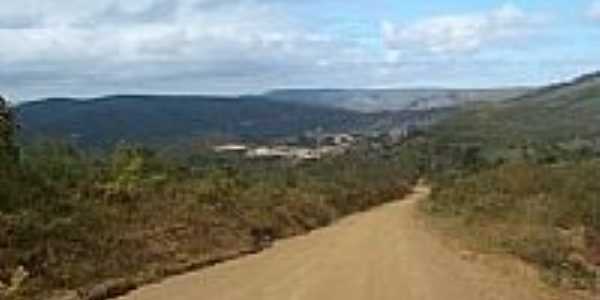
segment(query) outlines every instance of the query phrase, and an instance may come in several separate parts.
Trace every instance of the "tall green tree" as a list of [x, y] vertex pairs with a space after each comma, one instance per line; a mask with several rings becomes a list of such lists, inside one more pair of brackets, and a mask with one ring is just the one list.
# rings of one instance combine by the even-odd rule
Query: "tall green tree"
[[0, 161], [8, 161], [15, 158], [17, 153], [15, 144], [14, 139], [15, 128], [14, 117], [10, 107], [9, 106], [7, 101], [0, 95]]

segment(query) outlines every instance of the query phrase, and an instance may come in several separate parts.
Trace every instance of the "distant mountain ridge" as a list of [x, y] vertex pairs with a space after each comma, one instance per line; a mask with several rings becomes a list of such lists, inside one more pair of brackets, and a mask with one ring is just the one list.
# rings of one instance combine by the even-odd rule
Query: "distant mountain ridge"
[[20, 132], [22, 140], [30, 140], [41, 137], [52, 137], [70, 140], [80, 144], [102, 147], [110, 146], [122, 140], [152, 144], [160, 144], [181, 140], [217, 136], [241, 139], [261, 139], [299, 135], [309, 131], [320, 130], [326, 132], [349, 132], [379, 130], [388, 130], [405, 127], [418, 122], [432, 112], [393, 112], [365, 113], [330, 107], [320, 107], [282, 101], [275, 101], [261, 96], [223, 97], [201, 96], [172, 96], [118, 95], [91, 99], [55, 98], [21, 104], [15, 108], [21, 128]]
[[312, 131], [335, 132], [373, 132], [392, 131], [435, 121], [438, 113], [475, 102], [496, 102], [524, 95], [529, 89], [456, 90], [444, 89], [380, 90], [353, 90], [324, 89], [320, 90], [276, 90], [261, 96], [240, 96], [236, 97], [181, 95], [116, 95], [90, 99], [68, 98], [53, 98], [20, 104], [15, 108], [18, 119], [21, 125], [20, 138], [25, 141], [48, 137], [64, 139], [84, 145], [107, 147], [123, 140], [158, 145], [180, 140], [203, 139], [209, 137], [220, 137], [227, 139], [258, 140], [300, 135]]
[[521, 96], [532, 89], [526, 88], [507, 88], [505, 89], [290, 89], [274, 90], [266, 94], [266, 97], [275, 101], [281, 101], [328, 107], [333, 107], [364, 112], [375, 112], [401, 110], [425, 110], [435, 108], [444, 108], [455, 107], [474, 102], [496, 102]]
[[600, 85], [600, 71], [582, 75], [572, 80], [549, 85], [538, 89], [532, 90], [512, 99], [514, 101], [523, 101], [533, 99], [543, 99], [544, 96], [555, 97], [562, 95], [568, 96], [570, 92], [571, 93], [584, 89], [588, 87], [594, 88]]

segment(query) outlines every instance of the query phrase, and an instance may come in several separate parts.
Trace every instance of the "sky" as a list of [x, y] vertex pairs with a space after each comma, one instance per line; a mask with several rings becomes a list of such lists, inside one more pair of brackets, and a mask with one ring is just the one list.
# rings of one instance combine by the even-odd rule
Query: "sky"
[[51, 0], [1, 0], [0, 5], [0, 93], [16, 102], [59, 96], [86, 97], [110, 94], [252, 94], [278, 88], [398, 88], [421, 87], [473, 88], [541, 85], [568, 79], [583, 73], [600, 70], [600, 0], [509, 1], [483, 0], [138, 0]]

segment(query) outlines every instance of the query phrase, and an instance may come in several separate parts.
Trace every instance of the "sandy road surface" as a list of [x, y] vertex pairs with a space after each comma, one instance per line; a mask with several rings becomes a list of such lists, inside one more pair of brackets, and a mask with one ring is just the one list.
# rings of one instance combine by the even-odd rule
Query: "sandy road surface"
[[306, 235], [277, 243], [274, 247], [261, 253], [196, 272], [172, 278], [155, 285], [147, 286], [119, 299], [124, 300], [338, 300], [364, 300], [477, 300], [496, 299], [519, 300], [541, 299], [537, 296], [538, 289], [517, 274], [509, 275], [476, 261], [465, 260], [459, 252], [446, 247], [435, 234], [426, 229], [416, 216], [415, 204], [430, 192], [422, 187], [405, 200], [392, 203], [345, 219], [334, 225]]

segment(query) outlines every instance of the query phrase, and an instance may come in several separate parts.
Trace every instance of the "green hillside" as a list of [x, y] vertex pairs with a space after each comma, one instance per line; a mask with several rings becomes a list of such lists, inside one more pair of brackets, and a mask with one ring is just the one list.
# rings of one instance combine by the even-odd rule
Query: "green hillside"
[[600, 135], [600, 74], [595, 74], [582, 77], [570, 83], [550, 87], [504, 102], [488, 103], [472, 107], [465, 108], [446, 122], [432, 130], [434, 136], [448, 142], [475, 142], [499, 144], [516, 143], [527, 141], [536, 142], [562, 142], [574, 139], [597, 139]]
[[586, 289], [594, 293], [600, 274], [600, 145], [600, 74], [591, 74], [567, 83], [548, 87], [502, 103], [481, 105], [463, 110], [430, 129], [426, 137], [416, 143], [420, 150], [428, 154], [430, 177], [434, 190], [431, 198], [423, 206], [424, 210], [441, 220], [449, 234], [457, 234], [467, 240], [469, 245], [480, 251], [515, 255], [539, 267], [543, 278], [550, 283], [569, 288]]

